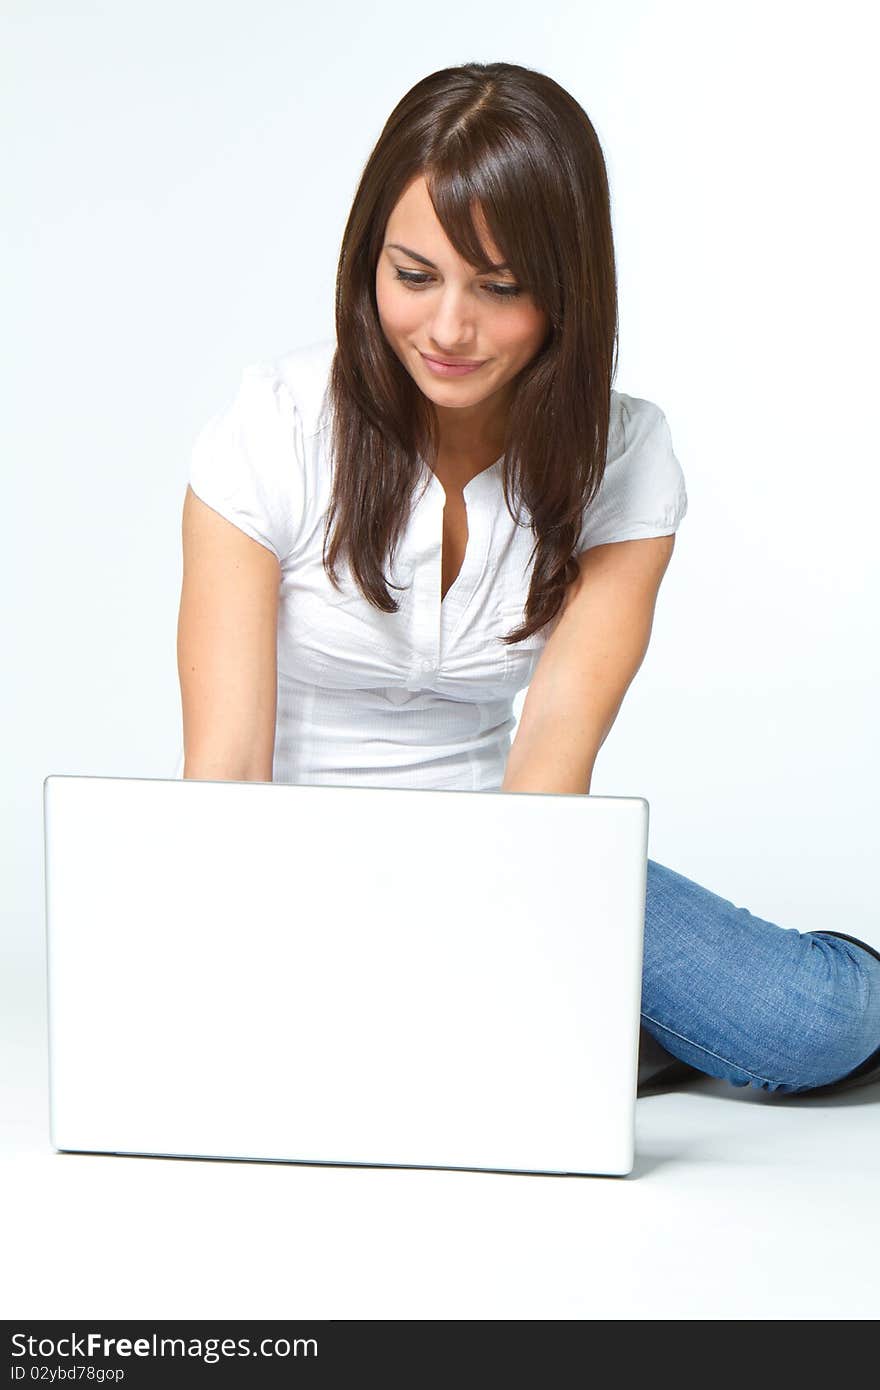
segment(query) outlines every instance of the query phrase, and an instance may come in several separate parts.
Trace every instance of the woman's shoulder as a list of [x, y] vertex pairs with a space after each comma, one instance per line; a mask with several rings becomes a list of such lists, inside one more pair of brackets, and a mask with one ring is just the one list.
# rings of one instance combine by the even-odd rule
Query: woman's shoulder
[[612, 389], [607, 460], [609, 464], [623, 454], [652, 437], [659, 438], [668, 427], [664, 412], [656, 403], [650, 400]]
[[188, 480], [193, 492], [210, 506], [274, 552], [282, 563], [295, 551], [304, 532], [312, 498], [319, 496], [323, 479], [323, 449], [321, 440], [312, 441], [321, 428], [322, 406], [335, 344], [325, 340], [301, 346], [276, 358], [252, 362], [242, 368], [234, 395], [199, 431], [191, 448]]
[[234, 394], [219, 415], [241, 430], [258, 434], [295, 420], [297, 434], [307, 440], [326, 425], [324, 411], [331, 364], [335, 350], [335, 340], [324, 339], [295, 348], [277, 356], [254, 360], [241, 367]]
[[327, 426], [327, 388], [336, 345], [334, 337], [317, 340], [291, 349], [278, 356], [267, 369], [288, 392], [300, 416], [304, 436], [309, 437]]
[[612, 390], [606, 463], [602, 483], [593, 501], [586, 510], [578, 548], [583, 550], [600, 543], [669, 534], [677, 529], [687, 510], [688, 503], [684, 473], [674, 449], [668, 421], [662, 409], [651, 400]]

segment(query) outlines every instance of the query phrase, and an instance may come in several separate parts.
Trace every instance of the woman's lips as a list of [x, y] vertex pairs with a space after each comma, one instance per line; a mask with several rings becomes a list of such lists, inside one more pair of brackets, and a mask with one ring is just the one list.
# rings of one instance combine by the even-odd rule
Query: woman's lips
[[420, 352], [422, 358], [427, 368], [433, 373], [439, 376], [461, 376], [469, 374], [479, 369], [485, 362], [457, 363], [450, 363], [431, 358]]

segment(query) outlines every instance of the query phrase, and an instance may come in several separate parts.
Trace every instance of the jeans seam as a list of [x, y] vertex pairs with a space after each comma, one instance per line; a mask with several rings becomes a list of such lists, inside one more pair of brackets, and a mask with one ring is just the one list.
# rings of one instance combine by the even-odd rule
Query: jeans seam
[[752, 1072], [748, 1069], [697, 1043], [656, 1020], [649, 1015], [642, 1013], [642, 1017], [672, 1036], [714, 1058], [721, 1062], [728, 1067], [732, 1067], [744, 1073], [758, 1081], [773, 1085], [787, 1085], [792, 1083], [771, 1079]]

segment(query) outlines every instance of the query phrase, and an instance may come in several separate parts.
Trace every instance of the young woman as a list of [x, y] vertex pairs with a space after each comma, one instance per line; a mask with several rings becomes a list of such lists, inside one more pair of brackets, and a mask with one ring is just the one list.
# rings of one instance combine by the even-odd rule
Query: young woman
[[[364, 168], [344, 234], [336, 288], [336, 337], [245, 370], [235, 401], [205, 426], [194, 447], [183, 517], [184, 570], [178, 636], [186, 777], [588, 794], [596, 757], [648, 648], [656, 599], [688, 500], [665, 417], [654, 403], [616, 391], [617, 297], [608, 180], [597, 135], [578, 102], [548, 77], [519, 65], [470, 63], [425, 77], [396, 106]], [[698, 1072], [779, 1093], [826, 1092], [880, 1075], [880, 952], [844, 932], [783, 930], [649, 859], [645, 927], [640, 1076], [641, 1086]], [[529, 686], [514, 743], [512, 697]]]

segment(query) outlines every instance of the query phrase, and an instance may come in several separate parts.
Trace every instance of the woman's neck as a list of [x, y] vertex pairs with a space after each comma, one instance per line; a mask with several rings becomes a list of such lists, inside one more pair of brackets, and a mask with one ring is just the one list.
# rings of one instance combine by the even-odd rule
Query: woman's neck
[[470, 407], [455, 408], [435, 406], [439, 429], [439, 456], [453, 469], [480, 471], [494, 462], [503, 452], [510, 395], [506, 389]]

